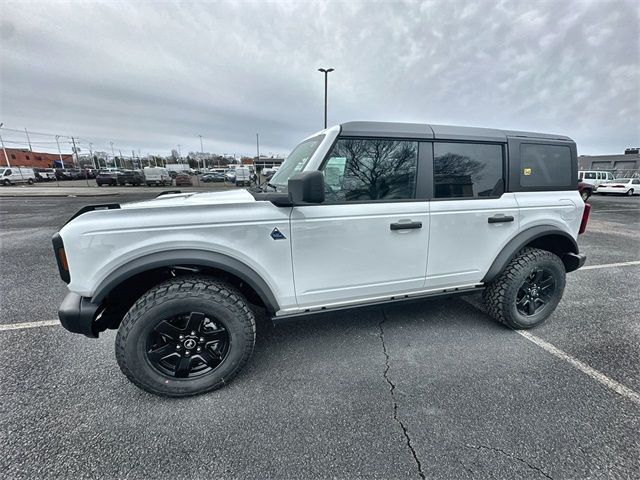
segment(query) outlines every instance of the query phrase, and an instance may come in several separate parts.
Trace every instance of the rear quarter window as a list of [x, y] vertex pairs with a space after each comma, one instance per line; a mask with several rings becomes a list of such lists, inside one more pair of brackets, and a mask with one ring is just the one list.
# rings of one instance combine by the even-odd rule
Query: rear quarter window
[[[520, 147], [521, 166], [520, 171], [520, 183], [522, 187], [562, 187], [572, 183], [572, 159], [571, 150], [568, 146], [535, 144], [530, 144], [522, 143]], [[584, 178], [590, 178], [587, 173]]]

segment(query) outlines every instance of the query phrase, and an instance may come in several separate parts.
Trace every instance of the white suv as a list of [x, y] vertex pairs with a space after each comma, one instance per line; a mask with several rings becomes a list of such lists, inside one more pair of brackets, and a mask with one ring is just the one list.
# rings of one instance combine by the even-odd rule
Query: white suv
[[84, 207], [52, 238], [60, 272], [70, 291], [58, 313], [66, 329], [93, 337], [108, 328], [118, 329], [115, 354], [122, 370], [137, 386], [160, 395], [184, 396], [212, 390], [230, 381], [250, 358], [255, 338], [254, 306], [266, 309], [275, 320], [333, 310], [482, 290], [488, 313], [511, 328], [531, 328], [547, 319], [562, 297], [566, 274], [584, 265], [575, 239], [585, 228], [589, 211], [577, 189], [576, 145], [570, 138], [555, 135], [421, 124], [353, 122], [326, 129], [300, 142], [264, 189], [198, 193], [166, 193], [151, 201]]

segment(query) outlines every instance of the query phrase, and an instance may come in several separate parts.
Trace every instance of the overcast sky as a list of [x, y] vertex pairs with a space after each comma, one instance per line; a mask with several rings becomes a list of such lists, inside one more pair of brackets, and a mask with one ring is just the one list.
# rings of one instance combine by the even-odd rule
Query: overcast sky
[[[323, 77], [317, 67], [334, 67], [329, 83], [329, 124], [355, 120], [409, 121], [517, 129], [565, 134], [577, 140], [579, 154], [622, 153], [625, 147], [640, 145], [640, 13], [637, 1], [468, 2], [306, 2], [284, 3], [248, 2], [130, 2], [83, 3], [69, 2], [1, 2], [1, 90], [0, 121], [8, 128], [79, 136], [85, 147], [92, 140], [94, 150], [110, 150], [109, 139], [117, 149], [167, 154], [179, 143], [183, 152], [200, 149], [198, 134], [203, 135], [205, 152], [254, 154], [256, 132], [260, 133], [262, 153], [287, 153], [300, 140], [323, 127]], [[3, 138], [11, 142], [24, 141], [24, 135], [3, 130]], [[51, 137], [33, 136], [38, 145], [56, 148]]]

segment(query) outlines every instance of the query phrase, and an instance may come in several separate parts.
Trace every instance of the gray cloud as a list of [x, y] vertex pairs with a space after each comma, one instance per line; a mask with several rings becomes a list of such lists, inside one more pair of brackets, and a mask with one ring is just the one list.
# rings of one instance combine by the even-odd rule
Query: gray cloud
[[633, 1], [586, 2], [393, 2], [265, 3], [261, 2], [209, 3], [111, 3], [4, 2], [1, 7], [0, 120], [8, 127], [78, 136], [105, 150], [111, 138], [123, 151], [164, 152], [181, 143], [183, 151], [199, 149], [198, 133], [205, 136], [205, 149], [222, 153], [253, 153], [256, 132], [260, 132], [264, 151], [286, 153], [297, 141], [322, 127], [323, 77], [315, 68], [329, 65], [337, 70], [330, 75], [330, 124], [359, 119], [445, 123], [555, 132], [574, 137], [582, 154], [615, 153], [640, 143], [640, 12]]

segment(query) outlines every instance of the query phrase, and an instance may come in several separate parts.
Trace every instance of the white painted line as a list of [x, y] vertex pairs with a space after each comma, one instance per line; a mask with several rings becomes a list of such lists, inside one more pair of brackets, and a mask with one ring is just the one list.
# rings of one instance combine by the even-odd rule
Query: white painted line
[[640, 261], [628, 261], [630, 262], [625, 262], [606, 264], [594, 265], [590, 265], [584, 266], [580, 269], [577, 271], [584, 270], [598, 269], [607, 268], [611, 268], [629, 266], [640, 265]]
[[640, 210], [633, 208], [624, 208], [622, 209], [609, 209], [597, 210], [593, 210], [590, 212], [591, 214], [600, 213], [621, 212], [640, 212]]
[[517, 333], [540, 347], [549, 353], [569, 363], [576, 368], [608, 388], [637, 404], [640, 405], [640, 394], [601, 373], [573, 357], [549, 343], [525, 331], [516, 330]]
[[0, 331], [16, 330], [23, 329], [51, 326], [60, 325], [60, 320], [45, 320], [43, 321], [30, 322], [7, 324], [0, 324]]

